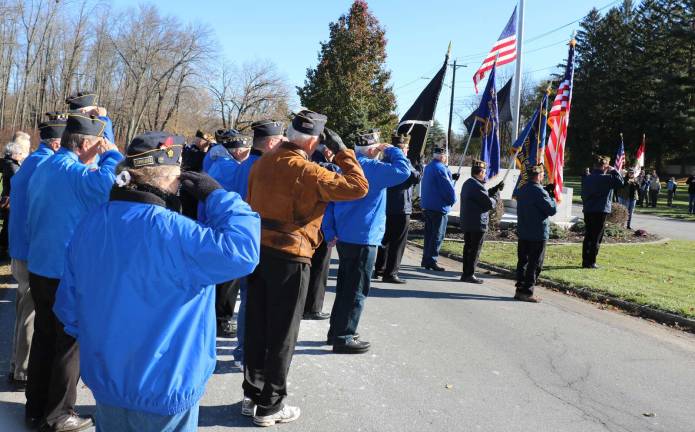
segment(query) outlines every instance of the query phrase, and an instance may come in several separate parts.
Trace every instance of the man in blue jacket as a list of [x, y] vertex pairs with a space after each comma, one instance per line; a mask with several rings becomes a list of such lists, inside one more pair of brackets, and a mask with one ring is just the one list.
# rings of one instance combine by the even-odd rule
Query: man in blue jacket
[[[57, 294], [54, 310], [68, 333], [79, 341], [83, 379], [97, 400], [97, 430], [153, 432], [166, 430], [187, 432], [197, 430], [198, 402], [215, 367], [215, 349], [214, 284], [249, 274], [259, 261], [260, 219], [237, 194], [224, 191], [218, 183], [205, 174], [180, 171], [183, 139], [163, 132], [149, 132], [135, 137], [128, 147], [125, 162], [120, 165], [117, 183], [110, 192], [109, 202], [98, 206], [81, 220], [68, 248], [64, 275]], [[202, 224], [180, 215], [176, 195], [179, 184], [206, 205], [208, 224]]]
[[603, 237], [606, 219], [612, 208], [612, 198], [613, 190], [624, 186], [624, 179], [617, 170], [609, 165], [610, 157], [598, 155], [595, 159], [594, 168], [591, 174], [582, 178], [582, 197], [585, 227], [585, 234], [582, 252], [582, 268], [597, 269], [596, 260]]
[[213, 145], [206, 154], [203, 160], [203, 171], [210, 174], [213, 169], [213, 166], [219, 164], [220, 166], [216, 168], [220, 172], [233, 169], [247, 158], [250, 151], [251, 143], [238, 131], [234, 129], [221, 129], [216, 131], [215, 136], [217, 144]]
[[555, 201], [550, 195], [554, 190], [555, 184], [549, 184], [544, 189], [541, 185], [544, 177], [544, 166], [540, 164], [530, 168], [528, 182], [520, 188], [517, 194], [517, 212], [518, 258], [516, 277], [516, 288], [515, 299], [528, 302], [537, 302], [541, 299], [534, 295], [534, 287], [542, 269], [547, 241], [549, 237], [549, 217], [555, 215], [557, 210]]
[[[369, 191], [365, 197], [353, 201], [330, 203], [326, 213], [322, 227], [329, 244], [336, 241], [340, 260], [336, 288], [336, 295], [331, 313], [327, 344], [333, 345], [333, 353], [363, 353], [369, 350], [370, 343], [356, 338], [357, 329], [366, 298], [368, 294], [376, 256], [376, 248], [382, 241], [385, 230], [386, 188], [401, 184], [410, 176], [410, 162], [399, 148], [388, 144], [378, 144], [378, 135], [372, 132], [366, 136], [362, 135], [360, 145], [356, 147], [357, 157], [369, 184]], [[383, 152], [383, 162], [376, 158]]]
[[[94, 116], [72, 113], [68, 117], [59, 152], [37, 167], [29, 182], [27, 219], [28, 251], [28, 265], [31, 293], [35, 306], [35, 325], [28, 370], [26, 417], [28, 423], [37, 423], [44, 418], [44, 429], [55, 431], [74, 431], [91, 426], [92, 420], [75, 415], [76, 387], [79, 376], [79, 348], [74, 338], [63, 331], [52, 310], [58, 285], [63, 275], [66, 249], [69, 241], [80, 219], [93, 208], [106, 201], [115, 177], [114, 168], [122, 158], [115, 145], [102, 138], [107, 123]], [[93, 162], [99, 157], [98, 165]]]
[[40, 137], [41, 141], [38, 148], [24, 160], [18, 172], [11, 178], [10, 200], [12, 208], [9, 221], [9, 252], [12, 259], [11, 268], [13, 276], [17, 282], [16, 303], [16, 312], [13, 339], [13, 345], [10, 368], [10, 381], [22, 386], [26, 386], [29, 356], [34, 327], [34, 304], [30, 294], [29, 275], [27, 267], [28, 240], [26, 223], [27, 215], [27, 197], [29, 181], [36, 168], [54, 154], [60, 147], [60, 142], [66, 123], [66, 117], [58, 113], [48, 113], [49, 120], [39, 125]]
[[421, 266], [427, 269], [438, 271], [444, 271], [443, 267], [439, 266], [437, 262], [441, 245], [445, 236], [449, 213], [452, 205], [456, 202], [456, 195], [452, 175], [447, 166], [449, 156], [443, 148], [435, 147], [433, 151], [433, 160], [425, 167], [421, 187], [421, 204], [425, 221], [424, 245]]
[[[375, 267], [375, 276], [382, 276], [382, 281], [388, 283], [402, 284], [407, 283], [398, 277], [399, 268], [406, 247], [412, 209], [412, 188], [420, 182], [421, 174], [410, 165], [410, 176], [402, 183], [387, 189], [386, 210], [386, 227], [384, 237], [381, 245], [378, 249]], [[391, 144], [401, 149], [404, 154], [408, 154], [410, 137], [406, 135], [400, 135], [394, 134]]]
[[460, 222], [461, 228], [464, 233], [463, 266], [461, 281], [471, 283], [480, 284], [484, 282], [475, 276], [475, 271], [484, 239], [489, 223], [489, 212], [496, 207], [500, 192], [505, 187], [503, 182], [488, 190], [485, 185], [486, 163], [478, 160], [474, 160], [471, 169], [471, 176], [462, 186], [460, 197]]

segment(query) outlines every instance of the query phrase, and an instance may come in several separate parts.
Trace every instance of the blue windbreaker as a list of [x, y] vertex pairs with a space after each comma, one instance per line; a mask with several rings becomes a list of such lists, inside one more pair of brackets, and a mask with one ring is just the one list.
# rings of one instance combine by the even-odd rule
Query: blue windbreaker
[[27, 259], [29, 245], [27, 231], [27, 215], [28, 209], [27, 194], [30, 179], [37, 167], [54, 154], [54, 150], [42, 143], [41, 143], [37, 149], [24, 160], [19, 170], [11, 179], [11, 188], [10, 195], [11, 209], [9, 223], [9, 253], [12, 258], [19, 260], [26, 261]]
[[63, 273], [66, 248], [79, 221], [88, 211], [108, 200], [110, 190], [115, 180], [115, 167], [123, 157], [118, 151], [112, 150], [102, 154], [98, 165], [86, 165], [80, 162], [76, 154], [62, 147], [56, 154], [37, 167], [29, 182], [28, 195], [27, 232], [29, 241], [28, 258], [28, 268], [30, 272], [49, 278], [60, 279]]
[[206, 154], [203, 160], [202, 167], [203, 171], [209, 174], [211, 167], [216, 163], [221, 161], [225, 161], [239, 165], [238, 161], [232, 157], [228, 150], [221, 144], [217, 144], [212, 146]]
[[451, 173], [446, 165], [439, 160], [433, 159], [425, 168], [421, 183], [421, 205], [423, 209], [438, 212], [444, 214], [448, 214], [452, 206], [456, 201], [456, 194]]
[[104, 138], [108, 139], [111, 143], [115, 143], [115, 135], [113, 129], [113, 125], [111, 119], [107, 116], [99, 116], [98, 118], [106, 123], [105, 128], [103, 134]]
[[369, 190], [367, 195], [360, 199], [352, 201], [331, 203], [327, 207], [323, 221], [322, 228], [326, 241], [331, 241], [337, 237], [339, 241], [348, 243], [366, 245], [380, 245], [385, 231], [386, 211], [386, 189], [404, 182], [410, 175], [410, 163], [401, 150], [395, 146], [384, 150], [384, 161], [368, 158], [360, 154], [356, 157], [361, 165], [369, 184]]
[[245, 201], [248, 191], [248, 183], [249, 175], [254, 163], [263, 155], [259, 150], [252, 149], [247, 159], [243, 161], [227, 180], [225, 178], [225, 184], [223, 184], [226, 190], [237, 192]]
[[81, 376], [99, 403], [162, 415], [172, 415], [185, 411], [198, 402], [215, 367], [216, 355], [215, 284], [245, 276], [253, 271], [258, 262], [260, 246], [260, 218], [237, 194], [216, 190], [205, 201], [209, 225], [204, 225], [165, 208], [163, 203], [126, 201], [112, 193], [112, 200], [97, 207], [82, 219], [68, 248], [64, 275], [57, 292], [54, 311], [65, 327], [65, 331], [77, 339], [80, 346]]

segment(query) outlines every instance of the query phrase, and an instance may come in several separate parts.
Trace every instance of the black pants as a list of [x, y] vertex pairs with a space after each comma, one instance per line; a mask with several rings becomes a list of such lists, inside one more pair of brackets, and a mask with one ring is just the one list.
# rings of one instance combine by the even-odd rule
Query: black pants
[[10, 209], [3, 209], [0, 215], [2, 219], [2, 228], [0, 231], [0, 252], [6, 253], [8, 249], [8, 245], [9, 243], [8, 239], [9, 231], [9, 226], [10, 214], [9, 216]]
[[397, 276], [399, 271], [401, 262], [407, 242], [410, 218], [410, 214], [391, 214], [386, 216], [386, 227], [384, 236], [381, 247], [378, 250], [375, 267], [376, 271], [384, 276], [389, 277]]
[[296, 343], [306, 297], [310, 271], [310, 264], [291, 261], [273, 256], [261, 251], [260, 263], [255, 270], [248, 278], [249, 286], [247, 296], [245, 334], [245, 377], [243, 385], [244, 394], [256, 403], [258, 416], [272, 415], [283, 408], [283, 400], [287, 394], [287, 377]]
[[463, 263], [463, 277], [469, 277], [474, 275], [476, 267], [478, 263], [480, 254], [484, 240], [485, 232], [475, 232], [465, 231], [464, 236]]
[[48, 424], [52, 426], [62, 418], [70, 414], [76, 404], [76, 387], [78, 383], [80, 367], [79, 358], [79, 347], [76, 339], [64, 332], [64, 325], [58, 320], [53, 311], [59, 280], [43, 277], [29, 272], [31, 293], [35, 306], [34, 333], [30, 352], [26, 393], [26, 416], [38, 418], [45, 417]]
[[584, 213], [585, 231], [585, 235], [583, 243], [582, 256], [582, 265], [585, 267], [595, 264], [604, 233], [605, 223], [607, 217], [607, 213]]
[[652, 207], [656, 207], [657, 205], [658, 198], [659, 194], [659, 191], [655, 190], [649, 190], [649, 205]]
[[215, 310], [217, 319], [231, 319], [233, 316], [237, 297], [239, 293], [241, 279], [237, 279], [216, 285], [215, 294]]
[[315, 251], [311, 261], [311, 265], [309, 281], [306, 300], [304, 308], [304, 314], [312, 314], [321, 313], [323, 309], [324, 300], [330, 264], [330, 251], [326, 242], [323, 240]]
[[533, 289], [542, 270], [546, 247], [546, 241], [532, 241], [518, 239], [518, 258], [516, 274], [517, 292], [527, 294], [533, 294]]

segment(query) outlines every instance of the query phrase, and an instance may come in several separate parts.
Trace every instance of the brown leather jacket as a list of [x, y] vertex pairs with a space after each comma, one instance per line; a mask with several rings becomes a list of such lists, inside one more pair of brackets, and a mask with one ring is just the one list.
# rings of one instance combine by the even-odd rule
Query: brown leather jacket
[[289, 259], [305, 262], [309, 262], [315, 250], [322, 241], [320, 228], [325, 208], [329, 202], [354, 200], [364, 197], [368, 191], [368, 182], [352, 150], [342, 151], [335, 156], [334, 163], [341, 168], [342, 174], [334, 173], [309, 160], [305, 152], [293, 143], [285, 142], [274, 151], [264, 154], [253, 166], [250, 172], [247, 200], [252, 209], [260, 214], [262, 220], [261, 245]]

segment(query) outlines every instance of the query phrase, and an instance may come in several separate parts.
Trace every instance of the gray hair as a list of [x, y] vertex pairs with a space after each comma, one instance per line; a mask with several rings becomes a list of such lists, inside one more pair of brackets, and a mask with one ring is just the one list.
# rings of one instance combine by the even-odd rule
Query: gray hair
[[294, 129], [292, 124], [290, 124], [287, 129], [286, 135], [288, 140], [289, 141], [295, 144], [302, 145], [308, 145], [312, 141], [319, 138], [318, 137], [299, 132]]
[[81, 148], [83, 140], [87, 139], [91, 141], [95, 140], [99, 137], [95, 136], [68, 132], [67, 131], [63, 133], [61, 140], [61, 146], [69, 150], [74, 152], [77, 148]]
[[127, 171], [130, 178], [129, 182], [122, 187], [133, 189], [138, 185], [147, 185], [164, 190], [165, 188], [162, 184], [163, 179], [175, 170], [180, 170], [180, 166], [168, 165], [149, 166], [138, 168], [128, 167], [127, 160], [123, 160], [116, 166], [116, 173], [118, 177], [122, 172]]
[[25, 155], [29, 153], [30, 145], [29, 141], [12, 141], [8, 143], [5, 147], [4, 151], [6, 156], [13, 157], [21, 155]]

